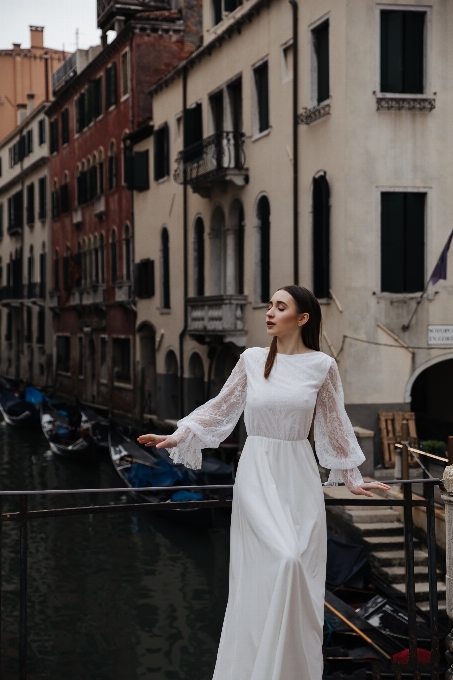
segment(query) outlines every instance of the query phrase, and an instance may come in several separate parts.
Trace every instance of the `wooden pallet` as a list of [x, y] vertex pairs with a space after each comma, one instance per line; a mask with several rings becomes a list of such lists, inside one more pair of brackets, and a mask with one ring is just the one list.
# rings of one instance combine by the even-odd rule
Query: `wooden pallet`
[[[418, 448], [418, 439], [416, 429], [415, 414], [412, 412], [379, 412], [379, 422], [382, 447], [384, 468], [394, 468], [395, 462], [395, 443], [401, 442], [401, 428], [403, 420], [407, 420], [409, 432], [409, 444], [411, 447]], [[409, 466], [414, 467], [418, 465], [413, 457], [409, 455]]]

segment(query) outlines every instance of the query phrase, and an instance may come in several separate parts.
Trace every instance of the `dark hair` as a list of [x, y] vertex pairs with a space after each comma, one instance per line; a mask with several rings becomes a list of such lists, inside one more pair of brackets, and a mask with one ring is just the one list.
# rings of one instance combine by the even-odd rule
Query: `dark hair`
[[[322, 320], [321, 308], [317, 299], [311, 291], [303, 287], [295, 285], [291, 285], [278, 288], [289, 293], [295, 301], [298, 314], [309, 313], [309, 320], [301, 328], [301, 335], [303, 343], [307, 348], [320, 351], [320, 339]], [[268, 378], [273, 366], [277, 352], [277, 337], [274, 336], [271, 343], [266, 362], [264, 372], [264, 378]]]

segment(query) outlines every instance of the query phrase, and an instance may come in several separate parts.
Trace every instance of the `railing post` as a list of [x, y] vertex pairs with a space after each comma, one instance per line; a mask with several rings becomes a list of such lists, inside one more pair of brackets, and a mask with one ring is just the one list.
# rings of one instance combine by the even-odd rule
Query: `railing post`
[[27, 663], [27, 579], [28, 541], [28, 499], [27, 495], [21, 495], [20, 498], [20, 630], [19, 653], [19, 680], [26, 680], [27, 675], [27, 671], [26, 667]]
[[401, 458], [401, 479], [409, 479], [409, 453], [408, 449], [409, 439], [409, 431], [408, 424], [407, 420], [403, 420], [401, 428], [402, 441]]
[[1, 516], [3, 512], [3, 498], [0, 494], [0, 680], [1, 680], [2, 676], [2, 669], [1, 671], [2, 664], [1, 645], [2, 641], [1, 630], [2, 626], [1, 622], [2, 590], [2, 533], [3, 523], [1, 520]]
[[449, 436], [448, 439], [448, 450], [447, 448], [448, 464], [453, 467], [453, 436]]
[[[441, 497], [445, 504], [446, 543], [446, 605], [448, 618], [453, 619], [453, 466], [446, 466], [443, 477], [443, 492]], [[446, 636], [445, 642], [447, 649], [446, 657], [449, 664], [453, 663], [453, 633]], [[453, 665], [451, 665], [445, 675], [445, 680], [453, 680]]]

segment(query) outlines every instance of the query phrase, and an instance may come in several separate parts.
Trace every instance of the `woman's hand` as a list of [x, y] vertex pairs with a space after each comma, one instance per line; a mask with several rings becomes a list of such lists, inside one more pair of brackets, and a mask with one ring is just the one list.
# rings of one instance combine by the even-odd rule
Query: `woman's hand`
[[140, 435], [136, 440], [141, 444], [143, 444], [147, 447], [154, 446], [159, 449], [164, 448], [168, 449], [177, 446], [177, 442], [175, 438], [171, 436], [148, 434]]
[[352, 489], [349, 489], [353, 494], [358, 495], [363, 495], [369, 497], [373, 497], [373, 494], [368, 490], [373, 489], [379, 489], [385, 491], [390, 489], [390, 486], [380, 482], [370, 482], [368, 483], [364, 483]]

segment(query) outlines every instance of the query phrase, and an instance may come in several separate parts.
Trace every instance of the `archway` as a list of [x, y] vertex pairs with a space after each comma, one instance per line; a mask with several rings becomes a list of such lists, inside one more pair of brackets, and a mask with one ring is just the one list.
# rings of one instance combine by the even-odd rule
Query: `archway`
[[164, 373], [158, 375], [158, 393], [157, 414], [161, 420], [176, 420], [179, 415], [179, 386], [178, 365], [177, 356], [171, 348], [166, 354], [164, 364]]
[[225, 246], [226, 254], [226, 293], [239, 294], [243, 294], [244, 288], [244, 212], [242, 204], [237, 198], [232, 201], [229, 211], [228, 218], [228, 227], [226, 231], [226, 241]]
[[203, 362], [198, 352], [193, 352], [189, 360], [189, 377], [185, 380], [186, 394], [185, 402], [186, 412], [189, 413], [206, 401], [205, 396], [205, 372]]
[[224, 294], [225, 290], [224, 244], [225, 216], [221, 206], [216, 206], [212, 215], [209, 235], [210, 241], [210, 295], [217, 295]]
[[147, 323], [138, 328], [140, 367], [140, 398], [141, 400], [140, 409], [143, 414], [155, 414], [157, 406], [156, 403], [156, 335], [154, 327], [151, 324]]
[[439, 440], [447, 442], [448, 436], [453, 435], [453, 393], [452, 389], [453, 379], [453, 358], [449, 358], [430, 365], [417, 376], [412, 385], [411, 394], [411, 410], [416, 413], [417, 433], [420, 440]]

